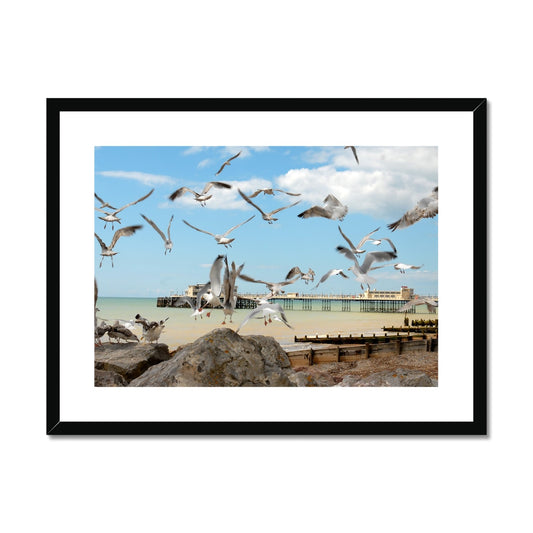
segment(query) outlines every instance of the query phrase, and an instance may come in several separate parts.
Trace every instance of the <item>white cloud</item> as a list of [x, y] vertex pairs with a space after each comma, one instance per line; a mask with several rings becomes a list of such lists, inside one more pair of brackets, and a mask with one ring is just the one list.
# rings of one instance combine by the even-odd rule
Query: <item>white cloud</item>
[[211, 159], [207, 158], [202, 160], [198, 163], [197, 168], [203, 168], [211, 164]]
[[206, 149], [206, 147], [198, 146], [193, 146], [187, 149], [182, 152], [183, 155], [193, 155], [202, 151]]
[[321, 205], [327, 194], [332, 194], [349, 207], [349, 212], [374, 216], [380, 218], [400, 217], [406, 210], [411, 208], [423, 197], [428, 195], [437, 184], [437, 149], [432, 147], [358, 148], [359, 166], [356, 162], [351, 151], [338, 147], [327, 147], [305, 152], [304, 159], [309, 162], [329, 162], [321, 167], [292, 169], [275, 180], [278, 187], [294, 192], [302, 192], [302, 199], [314, 205]]
[[152, 186], [168, 184], [174, 184], [175, 180], [168, 176], [151, 174], [142, 172], [130, 171], [101, 171], [97, 173], [105, 177], [123, 179], [127, 179], [137, 181], [146, 185]]

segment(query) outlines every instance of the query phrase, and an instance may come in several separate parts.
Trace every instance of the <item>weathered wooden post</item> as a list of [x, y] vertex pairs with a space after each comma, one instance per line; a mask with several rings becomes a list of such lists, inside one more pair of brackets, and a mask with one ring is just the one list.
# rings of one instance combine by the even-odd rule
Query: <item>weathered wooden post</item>
[[369, 342], [365, 343], [365, 354], [366, 358], [369, 358], [370, 356], [371, 350], [371, 346]]
[[401, 354], [401, 347], [402, 341], [399, 337], [396, 341], [396, 354], [399, 355]]

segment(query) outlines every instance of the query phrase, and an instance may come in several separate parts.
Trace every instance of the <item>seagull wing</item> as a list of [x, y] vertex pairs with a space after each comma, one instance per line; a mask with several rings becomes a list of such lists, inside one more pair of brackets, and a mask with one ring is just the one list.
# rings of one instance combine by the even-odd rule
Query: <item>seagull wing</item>
[[210, 277], [211, 290], [214, 295], [218, 297], [221, 292], [221, 273], [223, 266], [224, 260], [226, 256], [222, 255], [218, 255], [213, 264], [211, 268], [209, 277]]
[[102, 251], [104, 251], [108, 248], [107, 247], [100, 237], [95, 233], [94, 234], [98, 241], [101, 247]]
[[229, 162], [233, 160], [239, 156], [242, 152], [243, 151], [238, 151], [240, 152], [235, 155], [229, 158], [226, 162]]
[[150, 196], [153, 193], [154, 189], [151, 189], [151, 190], [149, 193], [135, 201], [129, 203], [114, 212], [115, 215], [121, 211], [128, 207], [136, 204], [144, 200]]
[[185, 192], [189, 192], [198, 197], [198, 193], [197, 193], [193, 190], [187, 187], [181, 187], [172, 193], [168, 198], [172, 201], [177, 198], [182, 197]]
[[276, 191], [284, 193], [288, 195], [295, 196], [299, 196], [302, 194], [300, 193], [293, 193], [280, 189], [273, 189]]
[[334, 195], [330, 194], [324, 200], [325, 208], [342, 207], [343, 207], [343, 205]]
[[241, 328], [252, 318], [256, 316], [258, 314], [264, 312], [264, 305], [259, 305], [248, 314], [243, 321], [239, 326], [236, 331], [237, 334]]
[[372, 235], [377, 232], [380, 228], [379, 226], [378, 228], [374, 230], [368, 234], [364, 236], [358, 244], [357, 247], [358, 250], [360, 250], [363, 245], [370, 237]]
[[302, 201], [300, 200], [290, 205], [279, 208], [269, 213], [271, 215], [275, 214], [283, 210], [294, 206], [300, 203]]
[[173, 221], [174, 215], [172, 215], [169, 222], [168, 226], [167, 231], [168, 240], [171, 240], [170, 233], [170, 229], [172, 221]]
[[196, 230], [197, 231], [202, 232], [209, 235], [213, 236], [215, 235], [207, 231], [197, 228], [186, 221], [182, 219], [183, 222], [190, 227]]
[[237, 225], [231, 228], [224, 233], [223, 236], [226, 236], [231, 232], [237, 228], [248, 222], [254, 218], [255, 216], [255, 215]]
[[108, 211], [106, 211], [98, 207], [95, 207], [95, 210], [97, 210], [107, 215], [111, 215], [112, 214]]
[[207, 193], [212, 187], [219, 188], [231, 189], [232, 187], [231, 185], [226, 183], [215, 181], [211, 181], [206, 184], [203, 189], [201, 194], [203, 195]]
[[248, 203], [257, 209], [262, 215], [266, 215], [262, 209], [253, 202], [250, 199], [250, 198], [239, 189], [238, 190], [238, 191], [241, 197]]
[[262, 192], [263, 192], [263, 189], [259, 189], [257, 190], [252, 194], [247, 197], [249, 198], [253, 198], [257, 196]]
[[337, 246], [336, 249], [339, 253], [343, 254], [347, 259], [354, 261], [356, 261], [356, 257], [352, 250], [342, 246]]
[[290, 270], [286, 276], [286, 280], [290, 279], [296, 276], [297, 275], [302, 275], [302, 272], [297, 265]]
[[366, 254], [365, 259], [361, 267], [361, 273], [367, 273], [374, 262], [388, 261], [397, 257], [396, 253], [387, 251], [383, 252], [370, 252]]
[[110, 251], [114, 246], [120, 237], [133, 235], [136, 231], [142, 228], [142, 225], [132, 225], [134, 226], [130, 226], [122, 228], [121, 228], [115, 232], [113, 238], [109, 247]]
[[159, 234], [164, 241], [166, 241], [166, 238], [162, 231], [159, 228], [152, 220], [145, 216], [146, 215], [141, 214], [142, 218], [151, 225], [154, 230]]
[[323, 207], [318, 206], [314, 206], [299, 214], [297, 216], [301, 218], [320, 217], [330, 218], [330, 212], [323, 208]]
[[352, 251], [354, 253], [358, 250], [361, 245], [360, 243], [357, 248], [353, 245], [352, 241], [344, 234], [340, 226], [340, 224], [338, 227], [339, 231], [345, 240], [346, 240]]
[[178, 298], [175, 303], [174, 305], [176, 306], [179, 304], [186, 303], [192, 308], [190, 309], [195, 309], [196, 304], [195, 303], [193, 299], [187, 296], [183, 296], [179, 298]]

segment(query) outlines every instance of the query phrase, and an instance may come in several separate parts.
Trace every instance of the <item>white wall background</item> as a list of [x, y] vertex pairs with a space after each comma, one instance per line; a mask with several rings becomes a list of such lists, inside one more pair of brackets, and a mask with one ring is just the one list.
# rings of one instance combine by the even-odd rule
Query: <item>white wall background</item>
[[[3, 8], [1, 110], [3, 211], [3, 291], [2, 468], [0, 525], [4, 531], [155, 531], [172, 529], [189, 532], [303, 530], [426, 531], [525, 530], [529, 500], [531, 424], [530, 420], [532, 359], [512, 336], [526, 332], [529, 325], [527, 202], [531, 196], [530, 20], [523, 2], [510, 1], [503, 7], [480, 2], [402, 2], [358, 3], [351, 1], [291, 3], [274, 0], [260, 4], [240, 1], [188, 3], [164, 2], [50, 2], [11, 3]], [[490, 345], [490, 436], [485, 438], [78, 438], [52, 438], [45, 436], [45, 97], [489, 97], [490, 203]]]

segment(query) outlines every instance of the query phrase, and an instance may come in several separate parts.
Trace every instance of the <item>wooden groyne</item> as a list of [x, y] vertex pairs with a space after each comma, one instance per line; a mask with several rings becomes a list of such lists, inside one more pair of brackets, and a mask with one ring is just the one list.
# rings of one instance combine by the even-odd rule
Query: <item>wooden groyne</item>
[[390, 336], [386, 335], [358, 336], [345, 336], [321, 335], [298, 337], [294, 338], [295, 342], [307, 342], [308, 346], [300, 348], [291, 348], [287, 353], [292, 366], [309, 366], [322, 363], [345, 362], [352, 362], [373, 357], [387, 357], [405, 354], [418, 354], [438, 351], [438, 338], [435, 334], [430, 336], [424, 334], [414, 335], [406, 334], [402, 335], [398, 334]]

